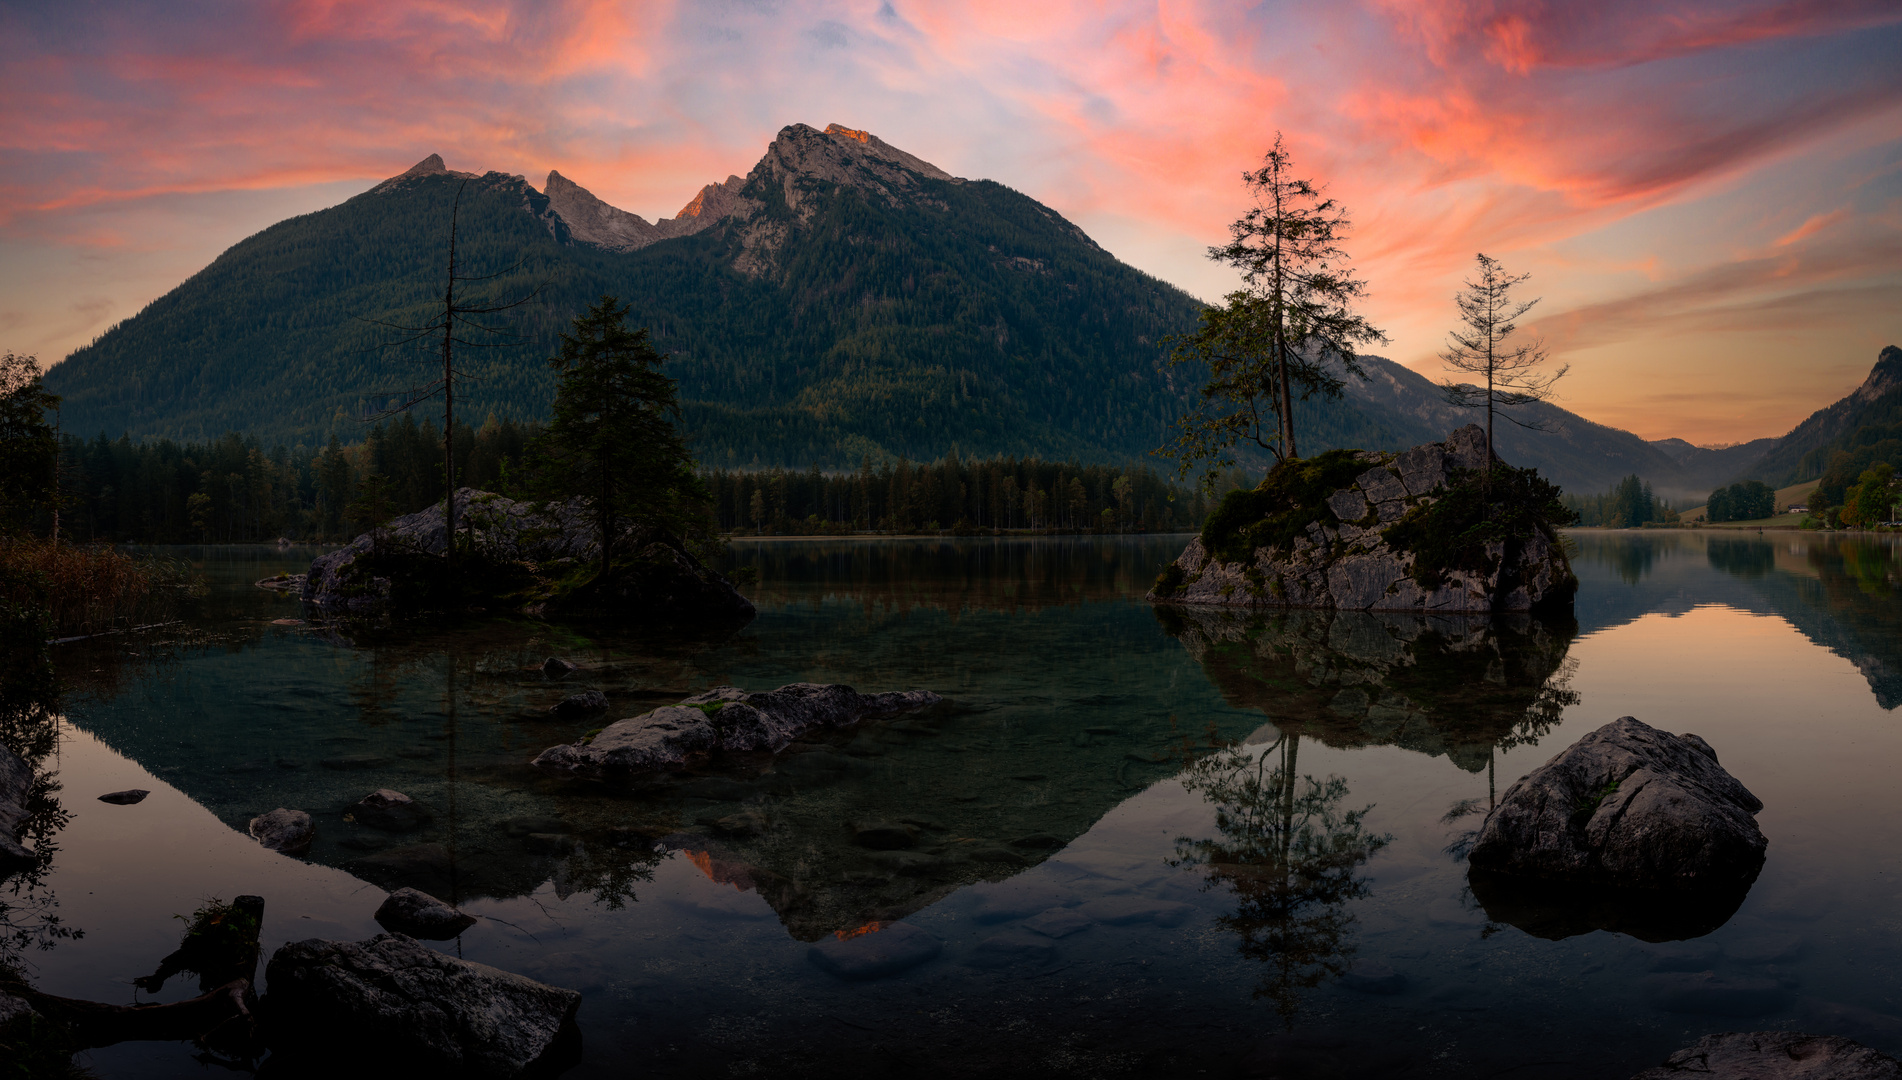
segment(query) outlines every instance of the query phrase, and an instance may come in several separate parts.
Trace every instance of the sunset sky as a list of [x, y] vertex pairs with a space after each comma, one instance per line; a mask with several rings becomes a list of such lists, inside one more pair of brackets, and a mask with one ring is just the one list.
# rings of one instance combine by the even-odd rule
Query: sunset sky
[[1356, 219], [1348, 248], [1372, 290], [1364, 311], [1393, 337], [1383, 353], [1434, 377], [1459, 282], [1481, 250], [1532, 276], [1537, 332], [1572, 369], [1559, 404], [1642, 435], [1719, 443], [1777, 434], [1860, 383], [1882, 345], [1902, 343], [1902, 7], [1896, 0], [1549, 0], [1340, 0], [1314, 3], [1096, 2], [471, 2], [375, 0], [0, 3], [0, 348], [56, 360], [176, 285], [235, 241], [285, 217], [332, 205], [438, 151], [452, 168], [523, 173], [538, 186], [553, 167], [611, 203], [652, 218], [672, 215], [702, 184], [747, 171], [785, 123], [860, 127], [957, 175], [1005, 182], [1065, 214], [1120, 258], [1209, 299], [1233, 282], [1203, 254], [1247, 204], [1238, 177], [1282, 130], [1301, 172], [1327, 184]]

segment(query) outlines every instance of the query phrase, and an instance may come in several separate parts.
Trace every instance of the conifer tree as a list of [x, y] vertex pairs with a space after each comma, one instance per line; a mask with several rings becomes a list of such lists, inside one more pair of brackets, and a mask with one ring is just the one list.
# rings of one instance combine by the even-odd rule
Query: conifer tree
[[1243, 175], [1257, 204], [1231, 225], [1229, 243], [1208, 249], [1209, 258], [1240, 270], [1245, 287], [1227, 295], [1222, 306], [1205, 307], [1198, 330], [1175, 339], [1170, 365], [1199, 364], [1208, 370], [1198, 411], [1179, 420], [1176, 444], [1161, 451], [1177, 459], [1184, 473], [1205, 460], [1203, 486], [1211, 487], [1219, 473], [1235, 464], [1229, 448], [1248, 440], [1282, 460], [1298, 457], [1293, 417], [1295, 397], [1340, 397], [1346, 376], [1363, 376], [1357, 346], [1385, 341], [1387, 337], [1352, 309], [1366, 294], [1366, 284], [1355, 277], [1341, 244], [1351, 223], [1345, 210], [1312, 181], [1294, 176], [1291, 156], [1279, 132], [1261, 167]]
[[[1441, 386], [1449, 404], [1486, 409], [1486, 430], [1489, 459], [1498, 460], [1494, 440], [1494, 418], [1502, 410], [1549, 399], [1552, 385], [1569, 371], [1569, 365], [1547, 374], [1535, 370], [1549, 358], [1539, 339], [1509, 347], [1506, 342], [1517, 331], [1517, 321], [1540, 300], [1513, 301], [1512, 289], [1530, 278], [1528, 274], [1509, 276], [1498, 261], [1482, 253], [1476, 255], [1479, 271], [1478, 281], [1468, 280], [1463, 291], [1455, 297], [1465, 329], [1450, 332], [1450, 348], [1440, 356], [1450, 369], [1478, 377], [1484, 385], [1448, 381]], [[1503, 414], [1517, 425], [1538, 430], [1539, 425]]]
[[679, 412], [675, 381], [660, 371], [666, 356], [653, 349], [647, 330], [627, 327], [628, 306], [605, 294], [561, 336], [560, 354], [548, 362], [561, 373], [551, 421], [537, 443], [539, 486], [544, 494], [560, 497], [583, 496], [591, 501], [599, 537], [602, 572], [611, 565], [614, 544], [625, 524], [631, 521], [665, 530], [683, 539], [705, 528], [709, 496], [675, 423]]

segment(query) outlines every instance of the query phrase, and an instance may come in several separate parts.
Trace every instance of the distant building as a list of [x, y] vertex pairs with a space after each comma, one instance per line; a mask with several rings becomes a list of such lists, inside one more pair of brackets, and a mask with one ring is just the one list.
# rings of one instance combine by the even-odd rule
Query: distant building
[[1796, 503], [1792, 503], [1785, 508], [1785, 512], [1792, 513], [1806, 513], [1810, 510], [1806, 504]]

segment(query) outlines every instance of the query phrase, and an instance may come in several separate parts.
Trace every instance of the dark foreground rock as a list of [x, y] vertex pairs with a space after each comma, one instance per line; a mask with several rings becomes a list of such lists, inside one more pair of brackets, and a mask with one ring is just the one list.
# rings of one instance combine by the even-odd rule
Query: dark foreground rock
[[1303, 479], [1278, 467], [1257, 490], [1232, 494], [1147, 596], [1156, 603], [1257, 607], [1302, 607], [1432, 614], [1519, 612], [1570, 599], [1578, 584], [1552, 526], [1531, 520], [1512, 534], [1465, 551], [1423, 555], [1416, 539], [1449, 531], [1444, 523], [1425, 519], [1436, 503], [1462, 484], [1472, 485], [1487, 460], [1484, 432], [1475, 424], [1453, 432], [1444, 443], [1427, 443], [1402, 453], [1337, 451], [1289, 464], [1286, 469], [1316, 471], [1323, 480]]
[[32, 768], [5, 746], [0, 746], [0, 875], [30, 866], [37, 860], [34, 852], [19, 842], [19, 834], [29, 813], [26, 806], [32, 786]]
[[1763, 803], [1719, 765], [1715, 751], [1696, 735], [1671, 735], [1626, 716], [1593, 732], [1514, 784], [1487, 817], [1468, 855], [1474, 872], [1647, 890], [1723, 890], [1749, 887], [1762, 867], [1767, 841], [1753, 818]]
[[663, 531], [632, 526], [616, 540], [612, 565], [603, 573], [590, 573], [600, 554], [592, 514], [585, 499], [547, 505], [513, 500], [467, 487], [458, 492], [458, 551], [469, 551], [460, 582], [445, 582], [440, 558], [448, 544], [442, 504], [403, 517], [313, 561], [300, 589], [304, 601], [337, 611], [458, 607], [473, 601], [517, 607], [536, 613], [555, 611], [610, 613], [650, 621], [745, 621], [756, 610], [727, 579], [703, 564]]
[[375, 920], [388, 930], [427, 940], [448, 940], [456, 937], [476, 923], [477, 919], [424, 892], [406, 887], [393, 891], [375, 913]]
[[280, 808], [254, 818], [249, 822], [249, 833], [266, 848], [291, 855], [299, 855], [307, 852], [314, 838], [315, 829], [310, 815], [302, 811]]
[[807, 955], [812, 963], [838, 978], [850, 981], [862, 981], [890, 976], [932, 960], [942, 952], [942, 941], [923, 930], [902, 921], [886, 924], [876, 924], [827, 937], [811, 947]]
[[1902, 1080], [1902, 1062], [1844, 1038], [1778, 1031], [1761, 1032], [1712, 1034], [1671, 1055], [1662, 1065], [1640, 1073], [1632, 1080], [1687, 1080], [1691, 1077], [1721, 1078], [1725, 1080]]
[[808, 731], [853, 725], [864, 719], [894, 715], [940, 702], [939, 695], [918, 691], [863, 695], [845, 685], [794, 683], [771, 691], [750, 693], [735, 687], [721, 687], [607, 726], [592, 738], [547, 749], [532, 764], [555, 773], [595, 776], [672, 768], [717, 752], [778, 751]]
[[417, 829], [432, 819], [429, 811], [406, 794], [389, 789], [377, 789], [352, 806], [348, 813], [357, 823], [384, 831], [401, 832]]
[[272, 1047], [302, 1059], [338, 1059], [374, 1065], [380, 1075], [397, 1075], [403, 1069], [424, 1070], [424, 1074], [488, 1080], [556, 1074], [579, 1055], [579, 1035], [573, 1024], [581, 994], [438, 953], [401, 934], [384, 934], [360, 943], [309, 940], [287, 944], [274, 953], [267, 967]]

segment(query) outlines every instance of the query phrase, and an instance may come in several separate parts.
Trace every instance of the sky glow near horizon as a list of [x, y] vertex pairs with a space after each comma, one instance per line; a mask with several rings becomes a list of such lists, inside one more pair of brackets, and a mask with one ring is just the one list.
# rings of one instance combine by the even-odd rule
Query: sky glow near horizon
[[343, 0], [0, 3], [0, 348], [57, 360], [170, 289], [236, 241], [286, 217], [331, 206], [437, 151], [453, 169], [521, 172], [539, 187], [554, 168], [609, 202], [652, 219], [673, 215], [704, 184], [747, 172], [786, 123], [860, 127], [959, 176], [998, 180], [1058, 210], [1123, 260], [1212, 301], [1236, 282], [1203, 255], [1247, 205], [1240, 178], [1282, 130], [1301, 173], [1326, 184], [1355, 217], [1347, 248], [1371, 290], [1363, 311], [1393, 339], [1375, 350], [1436, 379], [1457, 288], [1480, 250], [1533, 277], [1525, 294], [1544, 298], [1526, 322], [1571, 369], [1558, 403], [1591, 419], [1645, 435], [1718, 443], [1778, 434], [1858, 385], [1884, 345], [1902, 343], [1902, 46], [1902, 6], [1891, 0], [1618, 0], [1567, 4], [1522, 0], [1402, 0], [1244, 5], [1195, 0], [937, 4], [906, 0], [664, 3]]

